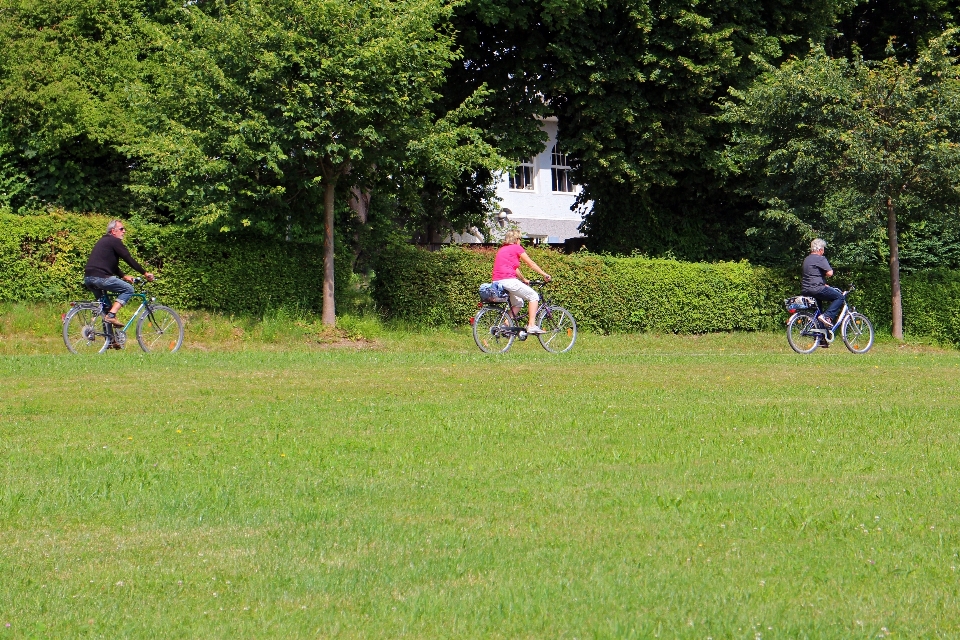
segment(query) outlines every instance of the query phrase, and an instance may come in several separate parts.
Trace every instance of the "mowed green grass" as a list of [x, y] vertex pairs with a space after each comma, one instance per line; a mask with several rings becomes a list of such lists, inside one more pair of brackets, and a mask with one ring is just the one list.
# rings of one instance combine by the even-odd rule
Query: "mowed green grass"
[[420, 637], [798, 638], [955, 637], [960, 633], [960, 515], [960, 353], [883, 341], [869, 354], [855, 357], [840, 346], [806, 357], [790, 352], [782, 335], [582, 336], [573, 353], [554, 357], [529, 340], [505, 356], [483, 356], [465, 331], [386, 335], [367, 349], [298, 347], [145, 356], [134, 351], [87, 358], [44, 354], [0, 358], [0, 638]]

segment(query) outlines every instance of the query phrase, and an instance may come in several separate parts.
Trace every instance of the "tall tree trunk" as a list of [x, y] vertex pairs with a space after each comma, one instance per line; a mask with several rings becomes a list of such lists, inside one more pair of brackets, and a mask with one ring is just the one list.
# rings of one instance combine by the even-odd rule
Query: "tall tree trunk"
[[890, 269], [892, 300], [892, 336], [899, 340], [903, 341], [903, 329], [902, 302], [900, 282], [897, 229], [893, 198], [888, 196], [887, 200], [888, 226], [888, 238], [890, 254]]
[[369, 190], [360, 188], [355, 186], [351, 188], [348, 204], [357, 216], [361, 224], [366, 224], [368, 220], [371, 195]]
[[322, 311], [322, 324], [333, 327], [336, 323], [334, 288], [334, 201], [336, 180], [325, 183], [324, 200], [324, 244], [323, 251], [324, 265]]
[[[370, 190], [355, 186], [351, 188], [348, 198], [348, 205], [355, 214], [362, 226], [367, 224], [369, 217], [371, 194]], [[354, 243], [353, 252], [353, 260], [351, 266], [352, 270], [356, 265], [358, 260], [362, 252], [360, 246], [360, 237], [361, 231], [359, 227], [353, 238]]]

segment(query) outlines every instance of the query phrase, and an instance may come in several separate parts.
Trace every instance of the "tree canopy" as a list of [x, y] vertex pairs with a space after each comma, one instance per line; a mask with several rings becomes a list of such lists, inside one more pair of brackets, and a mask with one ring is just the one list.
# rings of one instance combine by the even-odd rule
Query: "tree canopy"
[[[572, 160], [591, 248], [616, 252], [636, 251], [699, 260], [748, 258], [761, 264], [790, 260], [811, 228], [825, 231], [844, 262], [888, 259], [887, 229], [875, 212], [855, 224], [845, 212], [870, 209], [860, 197], [875, 172], [867, 165], [834, 176], [828, 202], [815, 192], [813, 177], [788, 189], [760, 161], [722, 153], [735, 134], [738, 152], [747, 153], [747, 121], [720, 107], [730, 95], [762, 109], [763, 92], [801, 91], [790, 74], [803, 59], [843, 78], [929, 68], [935, 57], [919, 45], [960, 19], [955, 4], [944, 0], [710, 0], [581, 0], [560, 4], [544, 0], [374, 0], [364, 3], [322, 0], [0, 0], [0, 207], [21, 211], [49, 205], [233, 230], [249, 226], [267, 234], [332, 240], [333, 218], [341, 233], [371, 226], [366, 212], [376, 211], [374, 222], [406, 233], [454, 230], [481, 223], [493, 205], [494, 177], [511, 162], [540, 152], [545, 139], [540, 118], [557, 116], [561, 149]], [[910, 188], [893, 196], [906, 265], [960, 264], [960, 224], [945, 195], [936, 206]], [[766, 116], [791, 132], [811, 114], [787, 109]], [[923, 109], [938, 123], [949, 117], [950, 103], [927, 96]], [[871, 141], [881, 136], [867, 120], [845, 119], [842, 125]], [[899, 132], [906, 150], [929, 139]], [[956, 43], [942, 40], [942, 61], [958, 54]], [[929, 70], [916, 87], [933, 87]]]
[[430, 109], [446, 68], [457, 57], [443, 23], [449, 9], [440, 1], [422, 0], [357, 3], [344, 0], [244, 0], [240, 2], [217, 1], [184, 6], [177, 20], [158, 29], [155, 51], [148, 59], [140, 81], [130, 92], [133, 109], [148, 135], [122, 147], [130, 156], [141, 159], [131, 187], [178, 220], [230, 227], [257, 225], [269, 232], [294, 226], [304, 228], [323, 220], [326, 263], [323, 321], [333, 323], [333, 275], [334, 209], [336, 193], [416, 176], [437, 176], [441, 185], [471, 168], [496, 168], [502, 163], [494, 148], [482, 142], [478, 132], [462, 123], [476, 109], [474, 96], [438, 119]]
[[455, 91], [484, 83], [497, 91], [488, 130], [495, 134], [503, 153], [518, 158], [539, 151], [535, 117], [553, 113], [559, 118], [560, 142], [575, 164], [575, 176], [584, 189], [582, 198], [595, 204], [587, 214], [586, 230], [595, 248], [624, 252], [639, 248], [656, 254], [671, 249], [676, 255], [701, 259], [740, 256], [742, 202], [713, 169], [714, 151], [723, 145], [724, 129], [715, 119], [715, 103], [730, 86], [745, 87], [760, 70], [751, 57], [756, 54], [774, 58], [799, 48], [808, 37], [821, 40], [829, 34], [838, 14], [850, 6], [842, 0], [690, 3], [677, 0], [588, 0], [563, 4], [509, 0], [472, 0], [458, 7], [454, 21], [467, 65], [450, 67], [448, 84]]
[[950, 30], [921, 50], [915, 63], [899, 63], [891, 49], [889, 58], [880, 62], [831, 58], [818, 46], [808, 56], [790, 60], [778, 68], [771, 68], [746, 91], [733, 91], [723, 118], [734, 126], [733, 144], [725, 154], [731, 170], [747, 176], [746, 189], [768, 205], [760, 214], [767, 219], [798, 230], [806, 240], [818, 235], [838, 245], [837, 259], [843, 263], [870, 262], [879, 255], [890, 262], [895, 335], [903, 337], [900, 312], [898, 219], [924, 220], [955, 216], [960, 202], [960, 67], [949, 53], [957, 33]]

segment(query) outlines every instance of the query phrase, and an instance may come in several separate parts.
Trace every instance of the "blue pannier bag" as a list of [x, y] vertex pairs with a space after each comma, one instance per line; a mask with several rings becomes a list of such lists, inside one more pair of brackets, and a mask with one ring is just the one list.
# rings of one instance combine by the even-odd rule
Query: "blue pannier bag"
[[479, 288], [479, 293], [481, 301], [486, 302], [505, 302], [507, 299], [507, 294], [503, 287], [499, 283], [493, 282], [495, 283], [484, 283]]
[[816, 302], [815, 298], [807, 296], [795, 296], [784, 300], [786, 310], [790, 313], [794, 313], [801, 310], [811, 309], [816, 307]]

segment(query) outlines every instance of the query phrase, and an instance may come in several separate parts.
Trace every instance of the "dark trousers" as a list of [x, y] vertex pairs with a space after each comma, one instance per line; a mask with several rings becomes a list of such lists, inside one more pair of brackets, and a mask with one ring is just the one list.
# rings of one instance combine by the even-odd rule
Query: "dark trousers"
[[818, 291], [803, 294], [817, 298], [820, 303], [821, 308], [826, 307], [823, 314], [835, 322], [844, 304], [844, 299], [841, 291], [833, 287], [826, 286]]

